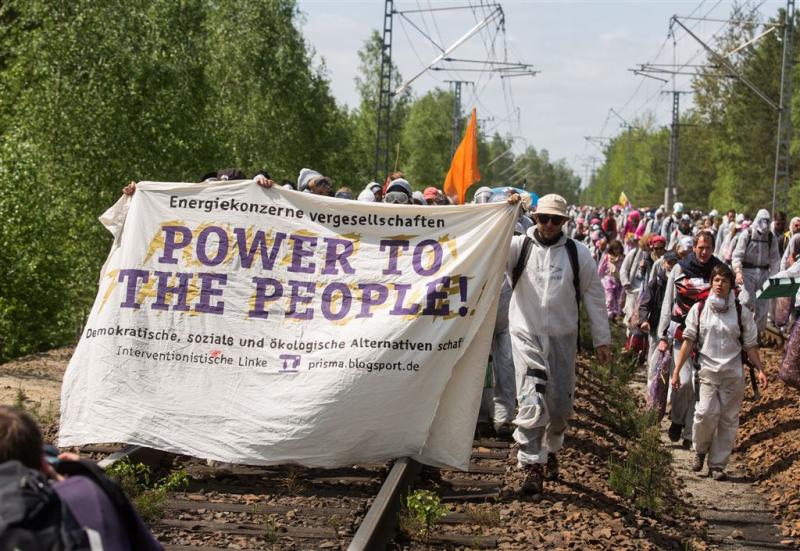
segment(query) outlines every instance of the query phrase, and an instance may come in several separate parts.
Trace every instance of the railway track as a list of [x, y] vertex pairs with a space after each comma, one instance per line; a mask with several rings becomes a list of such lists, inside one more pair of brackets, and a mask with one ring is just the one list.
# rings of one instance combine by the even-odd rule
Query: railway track
[[[206, 461], [133, 446], [84, 446], [80, 451], [107, 467], [126, 456], [134, 463], [142, 462], [161, 473], [183, 469], [189, 474], [190, 482], [185, 491], [167, 494], [164, 517], [150, 523], [151, 529], [168, 551], [237, 549], [349, 549], [353, 550], [435, 548], [493, 548], [497, 546], [496, 537], [482, 534], [481, 526], [490, 526], [499, 521], [499, 514], [489, 505], [501, 497], [510, 448], [509, 442], [491, 438], [481, 438], [474, 442], [469, 472], [424, 467], [404, 457], [391, 463], [378, 463], [331, 469], [322, 469], [282, 466], [209, 465]], [[438, 494], [449, 511], [427, 535], [416, 533], [399, 521], [403, 499], [408, 491], [426, 489]]]

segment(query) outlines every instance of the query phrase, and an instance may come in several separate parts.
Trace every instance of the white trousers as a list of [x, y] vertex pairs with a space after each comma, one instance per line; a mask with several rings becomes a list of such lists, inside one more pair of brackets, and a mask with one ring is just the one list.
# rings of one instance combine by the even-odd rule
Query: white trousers
[[493, 413], [492, 418], [495, 423], [505, 423], [513, 421], [516, 411], [516, 391], [515, 374], [510, 333], [508, 329], [494, 335], [491, 346], [493, 377], [494, 381], [493, 390]]
[[[519, 465], [546, 464], [548, 453], [557, 453], [563, 445], [564, 435], [573, 412], [575, 385], [575, 361], [577, 349], [577, 333], [559, 336], [522, 336], [512, 333], [512, 348], [517, 379], [518, 399], [520, 406], [515, 422], [518, 426], [513, 435], [519, 445], [518, 460]], [[542, 396], [535, 389], [537, 384], [544, 386], [543, 401], [545, 415], [539, 417], [536, 408], [523, 407], [535, 395]], [[530, 419], [527, 415], [537, 415], [537, 419]], [[541, 372], [546, 373], [546, 379], [542, 379]], [[523, 428], [520, 424], [526, 425], [530, 428]]]
[[766, 300], [756, 300], [756, 293], [769, 277], [769, 271], [764, 269], [756, 268], [743, 268], [744, 291], [740, 296], [741, 303], [754, 312], [755, 320], [759, 333], [765, 330], [767, 321], [767, 316], [770, 301]]
[[744, 394], [744, 377], [742, 371], [738, 370], [738, 375], [722, 375], [701, 369], [700, 376], [699, 397], [694, 414], [693, 435], [695, 452], [708, 454], [707, 462], [710, 469], [724, 469], [729, 461], [739, 424], [739, 416]]
[[493, 411], [492, 418], [495, 423], [505, 423], [510, 422], [515, 418], [517, 392], [508, 317], [509, 306], [512, 294], [512, 289], [507, 279], [503, 283], [499, 297], [496, 323], [491, 348], [493, 375], [494, 382], [493, 389]]

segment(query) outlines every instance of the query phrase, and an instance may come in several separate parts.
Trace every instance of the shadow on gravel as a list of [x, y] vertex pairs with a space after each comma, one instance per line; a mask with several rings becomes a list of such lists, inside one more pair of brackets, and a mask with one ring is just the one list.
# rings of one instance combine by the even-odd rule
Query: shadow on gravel
[[[586, 408], [576, 405], [574, 408], [575, 413], [579, 414], [587, 419], [592, 421], [598, 425], [604, 426], [605, 420], [601, 417], [592, 411]], [[606, 435], [601, 432], [597, 433], [605, 437]], [[591, 400], [586, 399], [591, 403]], [[570, 424], [576, 424], [572, 422]], [[597, 431], [597, 429], [594, 430]]]
[[756, 481], [753, 477], [746, 475], [739, 476], [728, 474], [724, 482], [722, 483], [737, 484], [747, 484], [747, 485], [751, 484]]
[[[576, 504], [580, 504], [597, 510], [612, 513], [616, 512], [619, 513], [628, 520], [631, 518], [631, 511], [623, 507], [620, 507], [618, 503], [597, 491], [576, 481], [563, 481], [562, 479], [561, 483], [579, 494], [579, 497], [570, 496], [564, 498], [565, 500], [572, 497], [572, 502]], [[662, 533], [652, 527], [644, 525], [638, 528], [644, 533], [644, 538], [654, 544], [660, 549], [685, 549], [685, 544], [681, 538]]]
[[779, 398], [764, 401], [763, 397], [761, 402], [742, 415], [743, 422], [748, 419], [756, 417], [761, 414], [767, 412], [786, 406], [794, 405], [797, 401], [788, 397], [784, 396]]
[[797, 451], [781, 459], [773, 464], [762, 474], [760, 474], [759, 479], [769, 478], [790, 468], [796, 461], [800, 460], [800, 451]]
[[[577, 451], [582, 451], [599, 458], [606, 463], [612, 454], [611, 450], [598, 444], [595, 441], [579, 439], [569, 434], [565, 434], [565, 446], [573, 448]], [[587, 431], [594, 432], [599, 435], [603, 436], [600, 431], [593, 430], [592, 426], [581, 422], [577, 422], [572, 424], [576, 428], [582, 428]]]
[[773, 439], [777, 436], [793, 430], [800, 429], [800, 419], [792, 419], [780, 423], [769, 428], [768, 430], [750, 435], [735, 448], [735, 451], [740, 452], [754, 445], [764, 441]]

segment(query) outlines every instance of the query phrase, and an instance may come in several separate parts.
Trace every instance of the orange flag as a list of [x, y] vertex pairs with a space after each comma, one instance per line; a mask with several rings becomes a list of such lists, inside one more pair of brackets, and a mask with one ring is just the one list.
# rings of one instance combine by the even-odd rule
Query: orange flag
[[465, 136], [456, 151], [451, 162], [451, 166], [446, 177], [443, 188], [446, 195], [451, 196], [458, 196], [458, 204], [464, 204], [467, 189], [481, 179], [478, 164], [478, 148], [476, 110], [473, 108], [470, 121], [466, 129]]

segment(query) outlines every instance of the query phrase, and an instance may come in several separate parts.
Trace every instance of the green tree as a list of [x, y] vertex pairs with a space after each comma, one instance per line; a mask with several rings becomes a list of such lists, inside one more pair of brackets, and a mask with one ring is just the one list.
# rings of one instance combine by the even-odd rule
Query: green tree
[[207, 107], [207, 117], [216, 148], [210, 168], [235, 165], [250, 173], [266, 168], [274, 177], [286, 177], [293, 180], [301, 167], [309, 167], [336, 176], [350, 164], [340, 154], [349, 150], [349, 126], [346, 115], [335, 103], [324, 75], [324, 65], [314, 68], [311, 56], [300, 31], [296, 26], [297, 8], [293, 0], [278, 0], [271, 2], [258, 2], [251, 0], [231, 0], [227, 2], [210, 4], [207, 28], [209, 60], [207, 70], [208, 79], [212, 92]]
[[503, 137], [499, 133], [495, 133], [488, 141], [483, 134], [479, 134], [479, 165], [481, 169], [482, 180], [479, 185], [484, 186], [495, 187], [504, 185], [504, 178], [514, 174], [512, 166], [515, 160], [514, 154], [511, 150], [513, 143], [512, 139], [508, 137]]
[[[377, 112], [381, 66], [382, 38], [377, 30], [375, 29], [359, 51], [359, 72], [354, 81], [360, 97], [359, 107], [351, 113], [353, 129], [353, 158], [356, 172], [355, 176], [356, 180], [365, 184], [373, 179], [376, 149], [377, 125]], [[390, 170], [394, 165], [397, 146], [402, 143], [403, 130], [409, 114], [409, 107], [412, 100], [412, 91], [409, 86], [401, 94], [392, 97], [390, 124]], [[391, 90], [397, 90], [403, 81], [397, 66], [393, 62], [391, 73]], [[400, 158], [408, 157], [401, 145]]]
[[409, 110], [408, 119], [402, 130], [401, 167], [410, 183], [417, 189], [423, 189], [428, 186], [435, 186], [441, 188], [450, 166], [451, 156], [450, 156], [452, 133], [452, 108], [454, 99], [452, 93], [436, 88], [413, 102]]
[[98, 225], [95, 217], [114, 201], [122, 184], [130, 178], [180, 179], [195, 171], [193, 160], [201, 148], [193, 122], [201, 117], [205, 86], [202, 57], [197, 55], [203, 42], [203, 3], [198, 0], [119, 3], [82, 1], [55, 3], [34, 0], [8, 3], [2, 9], [13, 11], [12, 32], [4, 34], [5, 65], [0, 76], [3, 86], [0, 163], [3, 192], [0, 196], [0, 215], [5, 222], [0, 230], [0, 339], [0, 359], [72, 341], [93, 299], [98, 269], [110, 243], [107, 233]]
[[224, 4], [199, 0], [133, 0], [125, 4], [105, 0], [57, 2], [9, 0], [0, 7], [0, 180], [4, 184], [0, 200], [0, 355], [0, 359], [71, 342], [84, 321], [96, 292], [97, 273], [108, 250], [110, 236], [97, 222], [97, 216], [118, 198], [121, 186], [131, 179], [194, 181], [205, 171], [235, 164], [249, 172], [265, 167], [277, 176], [293, 176], [304, 165], [348, 179], [353, 166], [350, 144], [352, 129], [348, 114], [333, 100], [322, 64], [316, 66], [297, 26], [297, 10], [294, 1], [233, 0]]

